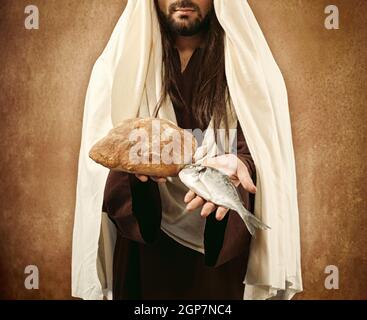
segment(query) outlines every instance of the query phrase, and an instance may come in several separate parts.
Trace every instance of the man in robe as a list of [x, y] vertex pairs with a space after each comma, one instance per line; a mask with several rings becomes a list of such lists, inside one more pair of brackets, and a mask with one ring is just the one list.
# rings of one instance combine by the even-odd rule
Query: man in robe
[[[104, 50], [93, 67], [85, 102], [78, 172], [72, 255], [72, 296], [87, 299], [111, 299], [113, 290], [115, 299], [138, 298], [239, 298], [243, 288], [243, 299], [290, 299], [302, 289], [300, 238], [296, 171], [287, 90], [283, 76], [247, 0], [175, 1], [129, 0]], [[166, 178], [136, 176], [112, 172], [89, 159], [89, 153], [93, 145], [124, 120], [139, 117], [155, 117], [175, 122], [185, 128], [206, 128], [209, 120], [208, 132], [194, 157], [195, 162], [217, 167], [226, 172], [237, 186], [247, 208], [272, 229], [258, 232], [256, 238], [250, 238], [239, 215], [206, 202], [185, 187], [177, 177]], [[215, 143], [212, 129], [235, 128], [237, 121], [239, 148], [215, 158]]]
[[[117, 230], [117, 236], [113, 260], [113, 299], [242, 299], [244, 288], [243, 280], [246, 273], [247, 261], [251, 237], [239, 215], [225, 208], [219, 207], [199, 197], [183, 186], [177, 188], [172, 184], [172, 180], [110, 171], [104, 193], [103, 210], [115, 225]], [[228, 94], [228, 89], [225, 71], [224, 46], [224, 32], [216, 16], [213, 6], [213, 0], [155, 0], [155, 6], [158, 14], [162, 39], [164, 72], [163, 79], [163, 90], [161, 103], [169, 96], [172, 101], [178, 125], [185, 129], [206, 129], [210, 121], [214, 120], [214, 128], [218, 128], [221, 121], [227, 123], [226, 107]], [[206, 164], [220, 169], [228, 174], [237, 187], [246, 208], [253, 211], [256, 188], [256, 169], [240, 125], [237, 125], [237, 153], [224, 155], [206, 160]]]

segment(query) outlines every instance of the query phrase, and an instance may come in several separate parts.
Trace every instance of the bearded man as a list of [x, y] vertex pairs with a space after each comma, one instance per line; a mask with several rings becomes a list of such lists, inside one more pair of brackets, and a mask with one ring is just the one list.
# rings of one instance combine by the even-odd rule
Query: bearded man
[[[73, 248], [73, 295], [88, 298], [101, 298], [101, 286], [112, 290], [112, 299], [218, 299], [269, 298], [281, 293], [287, 299], [302, 290], [299, 268], [298, 209], [296, 203], [294, 162], [284, 82], [247, 3], [241, 0], [226, 1], [220, 0], [167, 0], [143, 1], [129, 0], [126, 13], [120, 20], [104, 53], [95, 65], [87, 95], [80, 160]], [[91, 145], [111, 128], [111, 117], [114, 124], [131, 116], [157, 116], [171, 118], [180, 128], [204, 131], [210, 127], [216, 130], [237, 127], [237, 148], [234, 152], [206, 158], [205, 165], [215, 167], [229, 175], [239, 192], [245, 207], [254, 214], [255, 207], [273, 229], [266, 234], [262, 231], [254, 241], [237, 213], [207, 201], [186, 188], [177, 177], [150, 177], [113, 171], [106, 172], [88, 162], [85, 156]], [[115, 237], [108, 237], [103, 221], [98, 249], [96, 233], [101, 224], [98, 212], [99, 202], [116, 232]], [[107, 276], [109, 265], [105, 258], [113, 246], [112, 278]], [[281, 224], [288, 213], [292, 218], [286, 234]], [[258, 177], [267, 193], [259, 199], [257, 181]], [[239, 119], [232, 120], [227, 106], [232, 106]], [[234, 20], [233, 24], [224, 30], [231, 15]], [[97, 250], [99, 254], [98, 264], [93, 265]], [[248, 261], [251, 244], [251, 271]], [[103, 201], [100, 194], [102, 183], [104, 188]], [[286, 197], [278, 187], [284, 187]]]

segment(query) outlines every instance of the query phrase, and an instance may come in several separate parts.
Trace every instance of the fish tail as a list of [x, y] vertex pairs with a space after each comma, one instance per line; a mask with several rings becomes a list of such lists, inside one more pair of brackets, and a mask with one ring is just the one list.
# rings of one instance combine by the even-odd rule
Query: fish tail
[[270, 229], [270, 227], [265, 224], [254, 215], [247, 212], [245, 212], [243, 216], [243, 219], [249, 232], [253, 236], [255, 235], [256, 229], [265, 230]]

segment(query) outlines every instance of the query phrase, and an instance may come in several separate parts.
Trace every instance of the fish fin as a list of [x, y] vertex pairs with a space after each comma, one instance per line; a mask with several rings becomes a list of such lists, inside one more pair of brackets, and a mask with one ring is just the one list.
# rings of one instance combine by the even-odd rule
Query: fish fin
[[256, 229], [264, 230], [271, 229], [270, 227], [265, 224], [255, 216], [256, 215], [246, 213], [244, 216], [244, 221], [248, 230], [252, 236], [254, 236], [256, 231]]

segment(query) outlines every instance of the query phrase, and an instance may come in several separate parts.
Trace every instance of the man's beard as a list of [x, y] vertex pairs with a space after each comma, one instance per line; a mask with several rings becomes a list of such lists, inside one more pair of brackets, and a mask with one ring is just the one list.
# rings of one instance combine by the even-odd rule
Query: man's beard
[[[203, 18], [200, 8], [190, 0], [181, 0], [174, 3], [170, 5], [168, 15], [161, 12], [169, 29], [173, 34], [183, 36], [192, 36], [202, 32], [208, 30], [211, 16], [212, 12], [210, 12]], [[195, 20], [188, 24], [184, 24], [181, 22], [174, 19], [173, 16], [175, 12], [178, 8], [191, 8], [195, 10], [198, 14], [198, 16]], [[185, 19], [183, 13], [181, 20]]]

